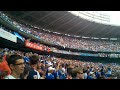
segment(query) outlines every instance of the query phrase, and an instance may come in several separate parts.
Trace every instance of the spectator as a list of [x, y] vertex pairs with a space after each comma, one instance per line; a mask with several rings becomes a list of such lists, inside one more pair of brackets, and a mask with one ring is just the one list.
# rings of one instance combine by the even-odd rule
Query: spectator
[[11, 71], [6, 60], [4, 58], [4, 54], [2, 53], [0, 53], [0, 70], [3, 71], [5, 77], [5, 75], [7, 75], [11, 74]]
[[7, 76], [5, 76], [5, 79], [20, 79], [20, 74], [22, 74], [24, 70], [25, 64], [23, 58], [19, 55], [11, 55], [8, 60], [8, 64], [11, 70], [11, 74]]
[[48, 69], [48, 73], [46, 75], [46, 79], [55, 79], [54, 75], [52, 73], [54, 72], [55, 68], [49, 67]]
[[40, 75], [38, 71], [37, 70], [38, 65], [39, 61], [39, 59], [37, 55], [34, 55], [29, 58], [30, 60], [31, 70], [30, 71], [27, 79], [40, 79]]
[[77, 67], [72, 70], [72, 75], [73, 79], [84, 79], [83, 73], [83, 69], [79, 67]]

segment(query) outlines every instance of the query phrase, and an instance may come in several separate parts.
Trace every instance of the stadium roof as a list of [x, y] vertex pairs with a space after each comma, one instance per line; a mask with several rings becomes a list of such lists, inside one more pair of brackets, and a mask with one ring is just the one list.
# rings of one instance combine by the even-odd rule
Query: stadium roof
[[[109, 22], [110, 24], [103, 24], [102, 22], [96, 23], [95, 19], [94, 21], [93, 19], [92, 22], [86, 18], [85, 20], [85, 18], [81, 18], [77, 15], [75, 15], [68, 11], [4, 11], [4, 13], [5, 13], [18, 21], [23, 23], [24, 22], [31, 24], [38, 27], [43, 27], [41, 28], [47, 29], [52, 31], [61, 33], [66, 34], [78, 35], [81, 36], [92, 37], [109, 38], [107, 37], [114, 38], [120, 38], [120, 26], [115, 26], [111, 25], [111, 19], [110, 20], [108, 19], [112, 17], [107, 16], [109, 17], [106, 20], [106, 22]], [[118, 17], [116, 18], [117, 22], [118, 23], [120, 24], [118, 21]], [[102, 20], [101, 17], [100, 20]], [[115, 19], [112, 20], [115, 21]], [[94, 16], [93, 18], [95, 18]]]

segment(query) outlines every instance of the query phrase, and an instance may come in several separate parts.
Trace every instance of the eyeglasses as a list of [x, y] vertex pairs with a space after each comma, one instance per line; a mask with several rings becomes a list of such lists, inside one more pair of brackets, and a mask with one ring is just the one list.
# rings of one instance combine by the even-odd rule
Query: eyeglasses
[[25, 65], [25, 61], [24, 63], [14, 64], [15, 65]]
[[79, 74], [84, 74], [80, 72]]

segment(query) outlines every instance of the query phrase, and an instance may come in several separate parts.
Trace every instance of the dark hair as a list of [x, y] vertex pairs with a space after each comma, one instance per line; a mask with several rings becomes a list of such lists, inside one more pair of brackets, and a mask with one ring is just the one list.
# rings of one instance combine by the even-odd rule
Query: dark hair
[[72, 73], [72, 71], [73, 69], [69, 67], [68, 69], [67, 67], [67, 73], [71, 75]]
[[33, 65], [38, 63], [39, 59], [39, 57], [35, 55], [34, 55], [29, 58], [30, 60], [30, 64]]
[[75, 78], [77, 75], [78, 71], [73, 71], [75, 72], [72, 72], [71, 76]]
[[63, 67], [66, 65], [62, 64], [62, 68]]
[[15, 65], [16, 61], [19, 59], [23, 59], [23, 57], [19, 55], [11, 55], [8, 59], [7, 61], [9, 66], [11, 64]]

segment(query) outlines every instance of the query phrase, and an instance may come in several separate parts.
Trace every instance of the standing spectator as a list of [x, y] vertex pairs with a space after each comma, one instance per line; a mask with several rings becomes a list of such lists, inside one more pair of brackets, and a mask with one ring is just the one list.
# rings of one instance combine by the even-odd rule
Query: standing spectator
[[30, 60], [31, 70], [30, 71], [27, 79], [40, 79], [40, 75], [38, 71], [37, 70], [38, 65], [39, 61], [39, 57], [36, 55], [34, 55], [29, 58]]
[[10, 75], [6, 76], [5, 75], [5, 79], [20, 79], [20, 74], [23, 73], [25, 65], [23, 58], [19, 55], [11, 55], [8, 59], [8, 64], [11, 70], [12, 71]]
[[48, 69], [48, 73], [46, 75], [46, 79], [55, 79], [54, 75], [53, 74], [53, 73], [55, 69], [56, 68], [50, 67]]
[[81, 67], [77, 67], [72, 70], [72, 75], [73, 79], [84, 79], [83, 70]]

